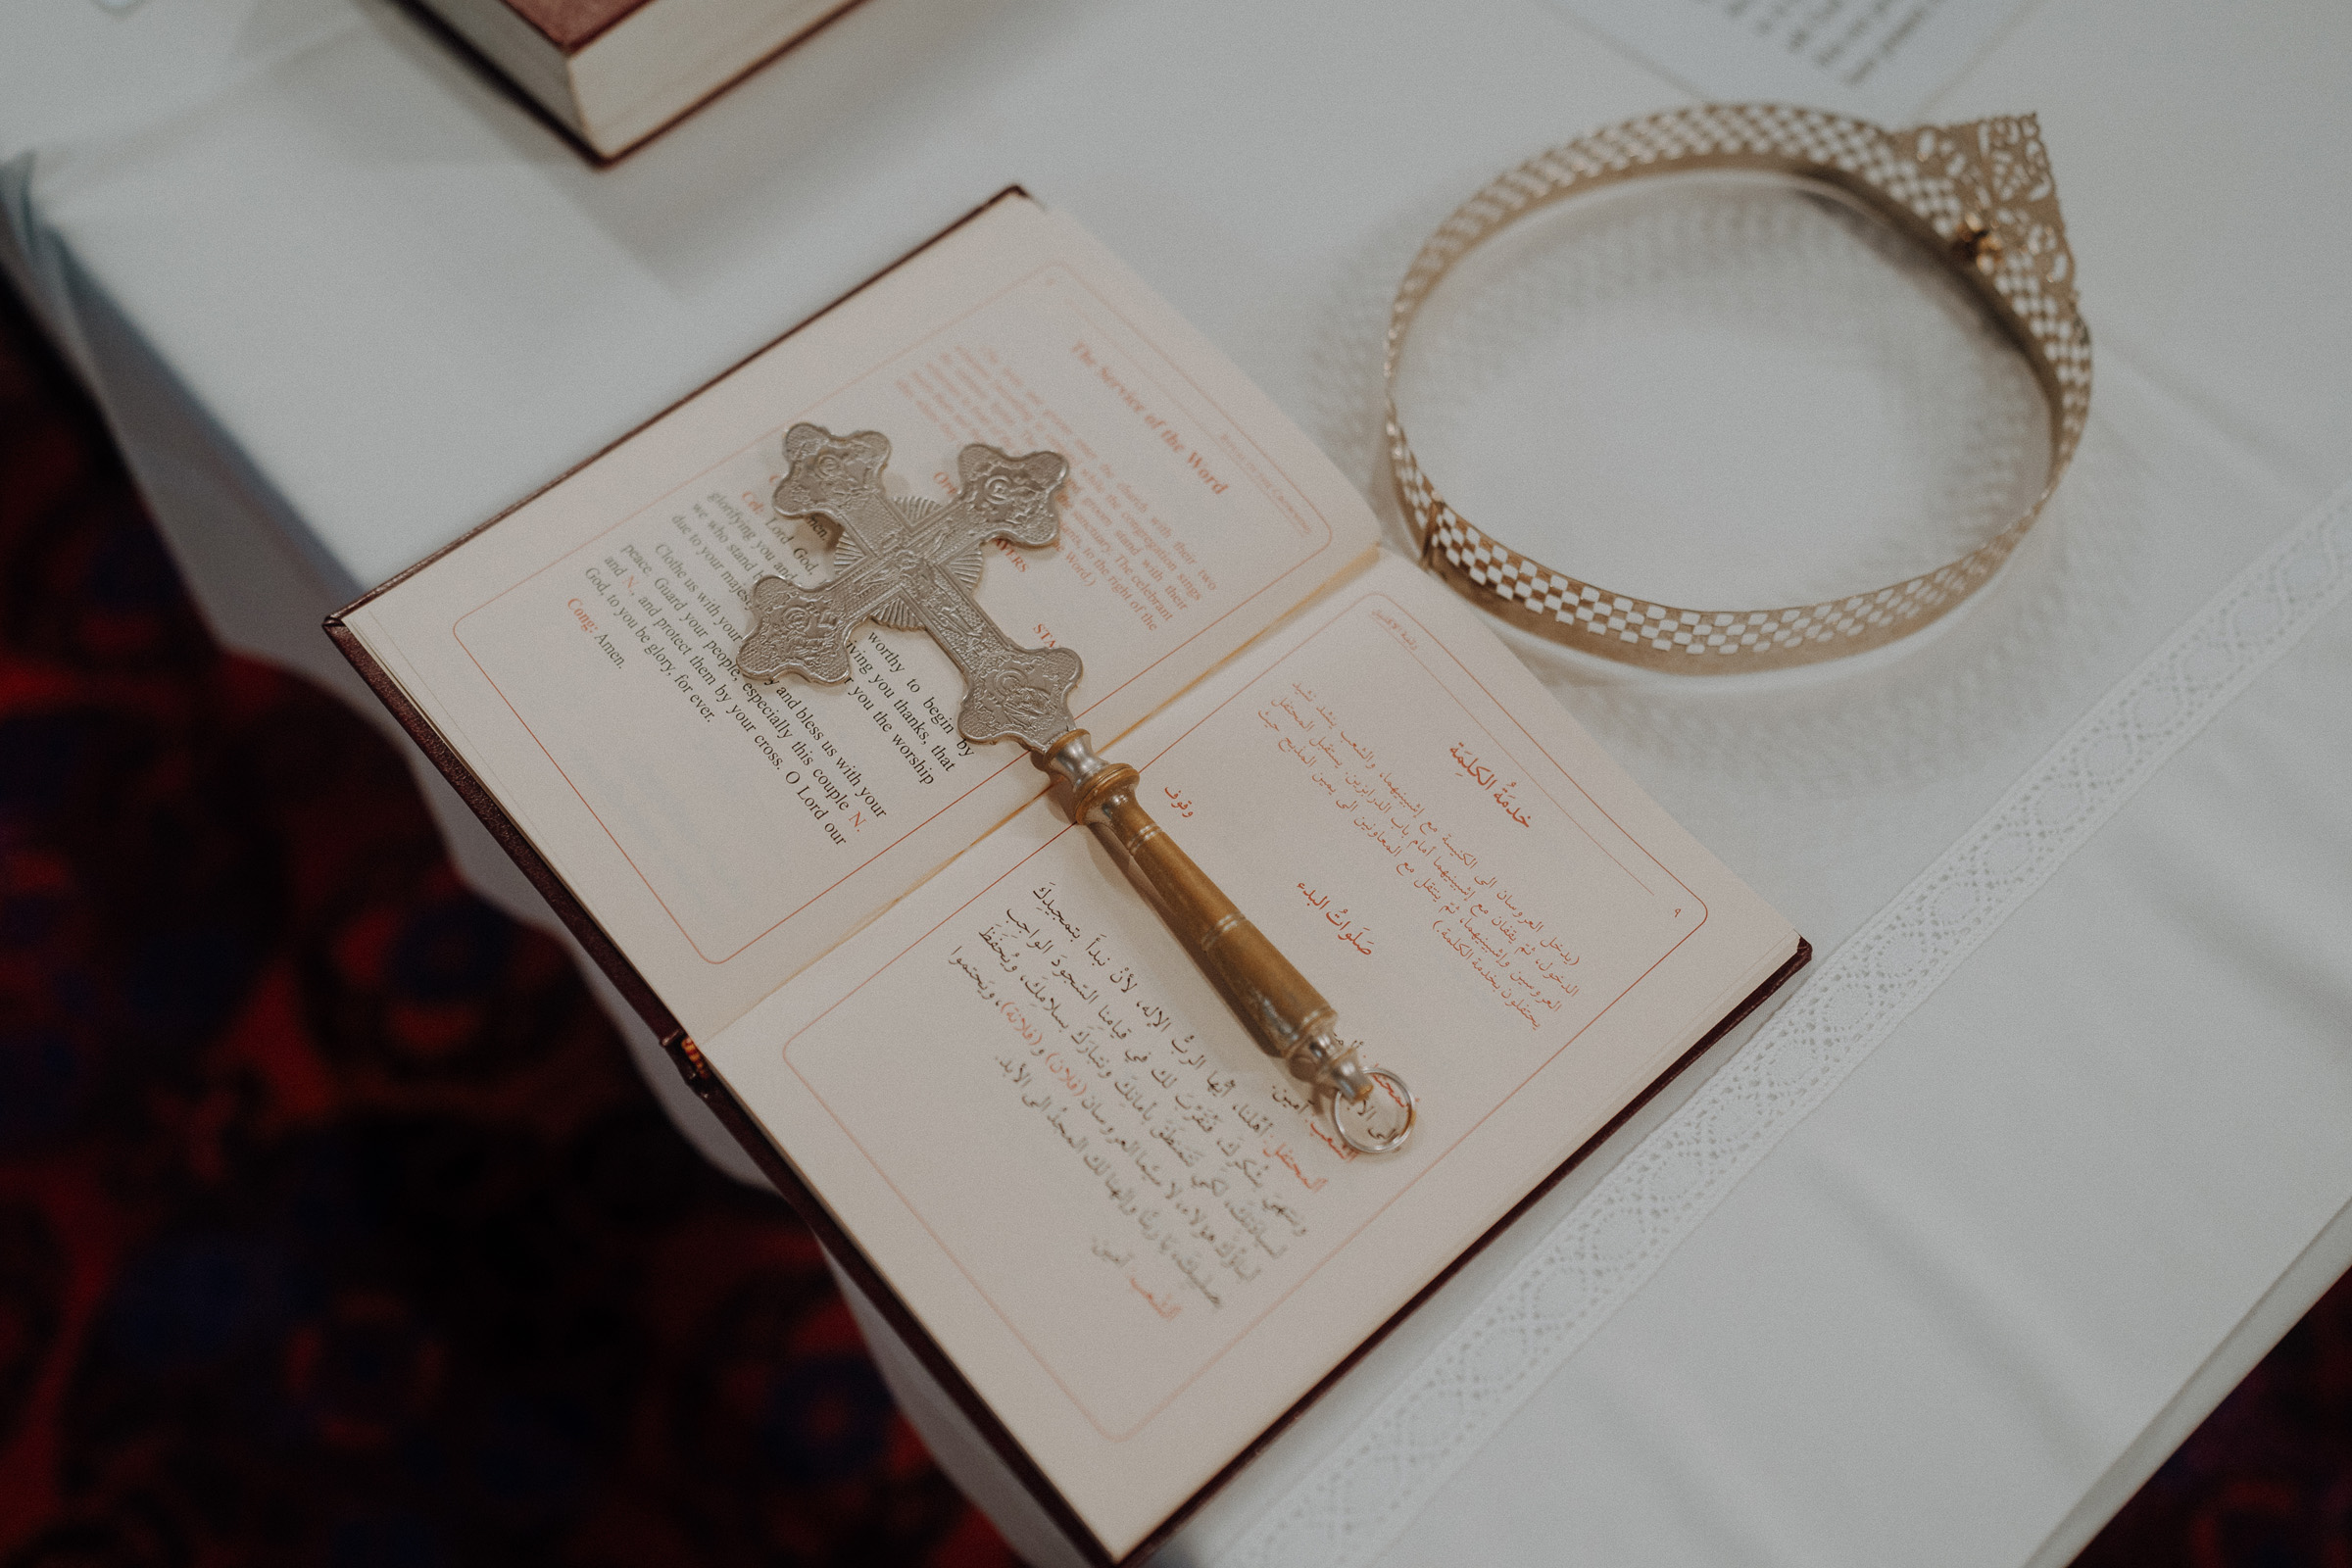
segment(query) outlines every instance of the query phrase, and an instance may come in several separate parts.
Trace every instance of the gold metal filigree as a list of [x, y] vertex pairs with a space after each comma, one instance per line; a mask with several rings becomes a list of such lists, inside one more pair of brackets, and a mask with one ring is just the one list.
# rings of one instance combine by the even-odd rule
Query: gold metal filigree
[[[1394, 474], [1423, 564], [1490, 612], [1548, 639], [1634, 664], [1688, 673], [1725, 673], [1798, 665], [1881, 647], [1941, 616], [1994, 574], [2038, 516], [2081, 441], [2092, 385], [2090, 332], [2078, 314], [2075, 275], [2046, 151], [2033, 115], [1897, 131], [1818, 110], [1762, 104], [1696, 107], [1629, 121], [1542, 154], [1491, 181], [1445, 220], [1417, 254], [1393, 305], [1386, 345], [1387, 432]], [[1899, 583], [1816, 604], [1756, 610], [1688, 610], [1606, 589], [1517, 553], [1462, 516], [1439, 493], [1414, 455], [1396, 412], [1396, 381], [1403, 344], [1417, 310], [1460, 257], [1519, 218], [1574, 195], [1647, 175], [1704, 170], [1766, 171], [1831, 185], [1924, 247], [1980, 298], [2031, 366], [2049, 411], [2050, 457], [2044, 484], [2031, 507], [1991, 540], [1958, 560]]]

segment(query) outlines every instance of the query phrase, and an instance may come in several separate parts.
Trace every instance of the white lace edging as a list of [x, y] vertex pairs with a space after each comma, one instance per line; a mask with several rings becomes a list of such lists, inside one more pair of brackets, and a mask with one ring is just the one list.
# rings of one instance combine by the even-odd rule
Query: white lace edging
[[1229, 1560], [1261, 1568], [1354, 1568], [1390, 1545], [1451, 1476], [1642, 1284], [1746, 1174], [2190, 738], [2352, 590], [2352, 485], [2347, 485], [2232, 580], [2089, 710], [1968, 832], [1825, 961], [1746, 1047], [1631, 1152], [1342, 1443], [1251, 1524]]

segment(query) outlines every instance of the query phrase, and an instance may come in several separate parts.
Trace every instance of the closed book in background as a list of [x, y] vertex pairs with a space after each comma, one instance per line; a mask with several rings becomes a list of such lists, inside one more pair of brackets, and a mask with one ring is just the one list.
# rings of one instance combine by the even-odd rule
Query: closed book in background
[[854, 0], [418, 0], [602, 159], [617, 157], [838, 13]]

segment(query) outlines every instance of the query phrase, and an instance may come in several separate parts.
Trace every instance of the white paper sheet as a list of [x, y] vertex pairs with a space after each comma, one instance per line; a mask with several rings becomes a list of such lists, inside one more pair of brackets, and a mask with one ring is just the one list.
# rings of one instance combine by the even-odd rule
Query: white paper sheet
[[1700, 96], [1725, 101], [1773, 100], [1829, 108], [1897, 127], [1913, 121], [1927, 104], [1991, 45], [2033, 0], [1549, 0]]

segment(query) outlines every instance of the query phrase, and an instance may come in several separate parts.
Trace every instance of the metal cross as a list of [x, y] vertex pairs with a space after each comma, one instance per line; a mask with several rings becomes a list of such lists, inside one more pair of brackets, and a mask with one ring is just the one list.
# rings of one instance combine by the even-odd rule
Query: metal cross
[[[1107, 832], [1153, 893], [1164, 919], [1265, 1052], [1329, 1098], [1333, 1128], [1352, 1148], [1373, 1154], [1401, 1148], [1415, 1123], [1414, 1100], [1399, 1076], [1385, 1068], [1366, 1069], [1337, 1031], [1336, 1011], [1152, 820], [1137, 798], [1141, 780], [1133, 767], [1101, 760], [1071, 716], [1067, 696], [1083, 671], [1078, 655], [1063, 648], [1019, 648], [971, 599], [986, 543], [1000, 538], [1030, 547], [1052, 543], [1058, 528], [1054, 497], [1068, 473], [1061, 455], [1043, 451], [1017, 459], [988, 445], [968, 445], [958, 457], [961, 488], [951, 502], [894, 501], [882, 486], [891, 444], [876, 431], [841, 436], [804, 422], [785, 434], [788, 473], [775, 490], [775, 515], [815, 519], [832, 552], [833, 575], [816, 589], [771, 574], [757, 579], [748, 595], [754, 622], [735, 662], [746, 679], [772, 680], [789, 671], [831, 684], [850, 677], [850, 643], [866, 620], [927, 632], [959, 667], [967, 684], [957, 728], [973, 744], [1017, 739], [1069, 787], [1070, 819]], [[1391, 1106], [1401, 1107], [1401, 1122], [1380, 1131]]]
[[815, 518], [833, 551], [833, 574], [822, 586], [808, 589], [777, 574], [758, 578], [748, 596], [755, 622], [735, 662], [744, 677], [766, 681], [790, 670], [826, 684], [850, 677], [850, 646], [865, 621], [927, 632], [959, 667], [967, 685], [957, 728], [974, 745], [1013, 738], [1041, 754], [1074, 729], [1067, 695], [1083, 672], [1079, 656], [1063, 648], [1024, 649], [1010, 641], [969, 595], [981, 572], [983, 546], [997, 538], [1032, 548], [1054, 542], [1058, 522], [1054, 497], [1067, 475], [1062, 456], [1043, 451], [1016, 459], [989, 445], [967, 445], [958, 457], [961, 490], [947, 504], [887, 496], [881, 478], [891, 451], [886, 436], [870, 431], [842, 436], [805, 422], [788, 429], [783, 446], [790, 467], [774, 494], [776, 516]]

